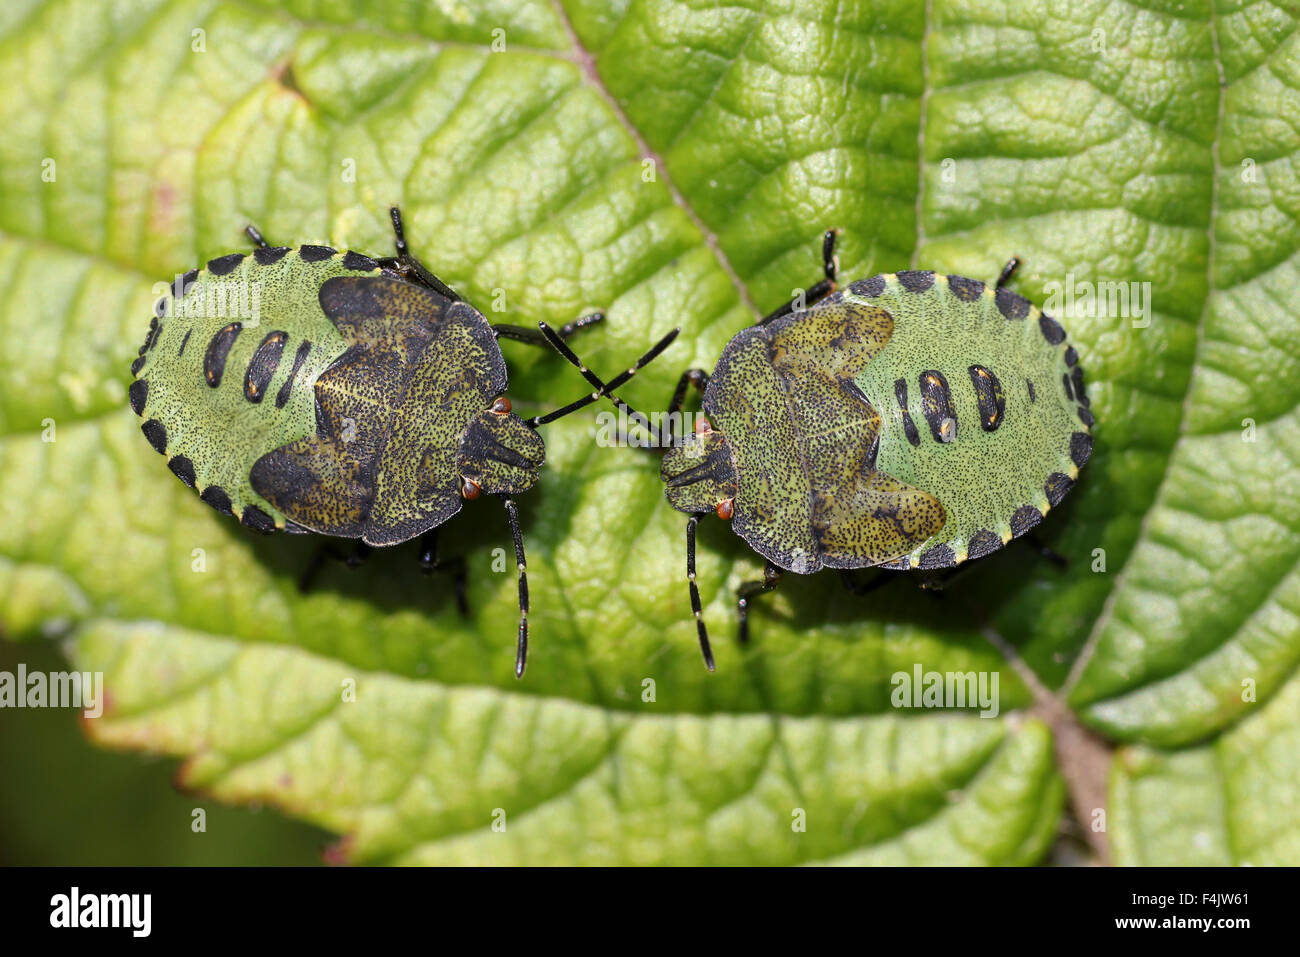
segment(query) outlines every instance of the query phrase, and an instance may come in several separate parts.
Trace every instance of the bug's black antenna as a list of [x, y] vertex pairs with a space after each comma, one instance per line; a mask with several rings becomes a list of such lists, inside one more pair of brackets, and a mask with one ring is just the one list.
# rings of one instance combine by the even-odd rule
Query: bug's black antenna
[[519, 522], [517, 508], [513, 499], [507, 495], [502, 495], [501, 499], [508, 514], [512, 536], [518, 572], [518, 590], [519, 620], [515, 672], [517, 678], [522, 678], [526, 665], [528, 645], [528, 623], [529, 601], [525, 556], [522, 533]]
[[700, 515], [690, 515], [687, 524], [687, 571], [692, 609], [696, 622], [700, 647], [708, 672], [714, 672], [715, 664], [706, 628], [702, 615], [702, 607], [696, 579], [695, 557], [696, 549], [696, 526], [700, 520]]
[[637, 360], [635, 364], [608, 383], [603, 382], [596, 374], [587, 368], [573, 351], [553, 329], [543, 322], [538, 325], [549, 342], [558, 353], [577, 368], [587, 381], [598, 390], [548, 414], [528, 420], [529, 426], [536, 428], [576, 411], [604, 397], [608, 397], [624, 414], [648, 422], [643, 415], [630, 407], [611, 392], [628, 381], [669, 346], [680, 332], [680, 328], [673, 329]]
[[[389, 207], [389, 211], [394, 237], [395, 249], [397, 253], [395, 262], [411, 271], [419, 282], [432, 289], [440, 295], [453, 301], [461, 301], [462, 297], [436, 276], [415, 257], [411, 253], [405, 237], [403, 221], [399, 207], [394, 205]], [[388, 260], [381, 260], [381, 264], [387, 265]]]

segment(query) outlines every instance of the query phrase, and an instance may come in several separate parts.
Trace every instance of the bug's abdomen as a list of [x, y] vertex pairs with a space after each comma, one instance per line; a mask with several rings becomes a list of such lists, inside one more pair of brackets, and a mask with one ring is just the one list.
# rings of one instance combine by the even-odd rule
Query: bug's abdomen
[[985, 555], [1034, 527], [1070, 488], [1091, 451], [1091, 416], [1075, 349], [1068, 344], [1062, 327], [1022, 297], [969, 278], [914, 272], [878, 276], [857, 282], [838, 295], [885, 307], [894, 317], [894, 332], [888, 344], [855, 380], [883, 420], [875, 468], [937, 497], [947, 513], [943, 528], [895, 564], [899, 567], [941, 568]]
[[321, 285], [332, 276], [378, 274], [378, 266], [363, 257], [314, 245], [288, 250], [280, 247], [220, 257], [179, 279], [157, 305], [147, 338], [132, 368], [136, 378], [129, 390], [132, 407], [143, 418], [142, 429], [153, 448], [167, 457], [170, 469], [212, 506], [264, 531], [285, 527], [284, 516], [254, 491], [248, 477], [252, 466], [262, 454], [313, 433], [317, 427], [313, 389], [318, 376], [341, 355], [347, 345], [321, 309], [317, 296]]

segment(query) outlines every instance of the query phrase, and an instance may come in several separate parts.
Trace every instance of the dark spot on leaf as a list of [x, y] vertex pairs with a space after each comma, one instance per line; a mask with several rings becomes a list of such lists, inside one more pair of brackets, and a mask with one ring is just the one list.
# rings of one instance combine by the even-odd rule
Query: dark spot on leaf
[[291, 63], [286, 60], [279, 69], [273, 72], [273, 77], [284, 89], [293, 93], [305, 101], [308, 101], [297, 80]]

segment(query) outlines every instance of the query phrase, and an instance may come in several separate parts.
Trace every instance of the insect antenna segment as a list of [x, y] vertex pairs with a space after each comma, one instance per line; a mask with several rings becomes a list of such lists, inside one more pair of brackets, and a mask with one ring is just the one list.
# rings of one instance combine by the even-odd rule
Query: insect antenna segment
[[680, 332], [680, 328], [673, 329], [636, 361], [633, 366], [606, 383], [584, 365], [580, 359], [561, 337], [543, 321], [539, 326], [547, 340], [557, 352], [578, 369], [585, 379], [595, 387], [596, 391], [550, 413], [527, 420], [529, 425], [535, 428], [563, 417], [607, 396], [625, 414], [640, 421], [648, 421], [645, 417], [612, 393], [636, 375], [640, 370], [664, 351], [674, 340]]

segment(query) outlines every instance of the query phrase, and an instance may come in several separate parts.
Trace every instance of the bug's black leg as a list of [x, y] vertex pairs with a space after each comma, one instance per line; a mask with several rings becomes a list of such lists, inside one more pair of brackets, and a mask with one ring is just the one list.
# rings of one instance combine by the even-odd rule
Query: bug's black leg
[[661, 443], [666, 447], [671, 447], [676, 443], [677, 425], [680, 421], [682, 436], [688, 432], [682, 419], [682, 413], [688, 389], [693, 387], [703, 394], [708, 384], [710, 378], [707, 371], [697, 368], [691, 368], [682, 373], [676, 386], [668, 408], [667, 428], [668, 433]]
[[793, 298], [776, 309], [759, 321], [758, 325], [764, 325], [791, 313], [798, 306], [805, 307], [810, 306], [836, 290], [837, 266], [834, 253], [837, 230], [831, 229], [824, 232], [822, 253], [824, 277], [804, 292], [802, 296]]
[[777, 587], [783, 576], [784, 570], [769, 560], [765, 566], [763, 580], [743, 583], [737, 592], [737, 611], [739, 622], [739, 639], [743, 644], [749, 641], [748, 621], [749, 600], [755, 595], [772, 590]]
[[404, 235], [404, 228], [399, 208], [393, 205], [389, 211], [395, 238], [396, 257], [388, 257], [377, 260], [380, 266], [398, 272], [401, 277], [418, 283], [453, 301], [462, 301], [462, 297], [433, 273], [411, 254]]
[[937, 570], [918, 570], [914, 572], [918, 577], [918, 583], [919, 587], [939, 598], [942, 592], [954, 583], [967, 575], [973, 567], [969, 561], [957, 567]]
[[437, 571], [445, 572], [451, 576], [455, 596], [459, 613], [467, 617], [469, 612], [466, 594], [467, 571], [464, 557], [460, 555], [440, 560], [438, 553], [439, 529], [435, 527], [422, 535], [419, 544], [419, 562], [421, 570], [425, 575], [430, 575]]
[[517, 508], [512, 498], [507, 495], [500, 495], [508, 515], [518, 570], [518, 588], [519, 620], [515, 672], [517, 678], [522, 678], [526, 665], [528, 645], [528, 627], [529, 597], [526, 570], [526, 561], [522, 533], [519, 523]]
[[1013, 255], [1002, 269], [996, 281], [995, 288], [1002, 288], [1012, 277], [1021, 264], [1021, 259]]
[[[535, 328], [505, 323], [493, 323], [492, 327], [495, 335], [499, 338], [522, 342], [532, 345], [550, 347], [550, 340], [541, 332], [540, 328]], [[600, 312], [595, 312], [568, 323], [554, 331], [562, 339], [567, 339], [579, 330], [603, 321], [606, 316]]]
[[373, 547], [358, 539], [351, 551], [347, 553], [331, 542], [320, 546], [298, 581], [298, 589], [302, 593], [309, 591], [324, 562], [329, 559], [343, 563], [351, 570], [360, 566], [372, 555]]
[[254, 244], [260, 248], [268, 248], [268, 243], [257, 228], [250, 224], [245, 227], [245, 233]]
[[557, 352], [578, 369], [587, 381], [595, 387], [596, 391], [553, 412], [528, 420], [529, 425], [536, 428], [576, 411], [603, 397], [607, 397], [626, 415], [648, 428], [648, 419], [611, 393], [627, 382], [668, 347], [680, 332], [680, 328], [672, 330], [647, 351], [628, 369], [606, 383], [588, 369], [568, 345], [545, 323], [539, 323], [539, 328], [549, 343]]
[[688, 517], [687, 528], [687, 572], [692, 610], [696, 621], [699, 644], [708, 672], [714, 672], [715, 664], [706, 628], [702, 615], [702, 607], [696, 579], [696, 527], [700, 518], [699, 514]]
[[855, 596], [864, 596], [889, 583], [893, 579], [890, 573], [882, 569], [877, 569], [877, 573], [865, 582], [858, 580], [850, 569], [840, 569], [840, 580], [844, 588]]
[[710, 377], [707, 371], [697, 368], [685, 370], [680, 377], [667, 410], [666, 420], [660, 430], [650, 429], [653, 438], [648, 442], [633, 442], [629, 433], [619, 432], [620, 443], [648, 449], [674, 447], [680, 440], [679, 435], [683, 437], [694, 429], [688, 429], [683, 416], [683, 410], [688, 389], [693, 387], [703, 394], [708, 384]]
[[329, 555], [328, 546], [321, 546], [317, 550], [299, 578], [297, 585], [299, 593], [305, 594], [310, 590], [322, 566], [327, 558], [334, 558], [338, 561], [339, 555]]
[[683, 372], [677, 384], [667, 410], [667, 417], [662, 429], [655, 434], [656, 430], [650, 429], [654, 439], [648, 443], [632, 442], [630, 434], [619, 432], [620, 443], [646, 448], [667, 448], [676, 445], [679, 432], [684, 436], [688, 431], [682, 413], [688, 388], [693, 386], [703, 395], [710, 377], [704, 369], [694, 368]]
[[706, 369], [692, 368], [683, 372], [676, 386], [668, 409], [670, 413], [681, 411], [684, 405], [688, 388], [693, 387], [703, 394], [708, 384], [710, 376]]
[[1048, 546], [1035, 533], [1031, 532], [1024, 536], [1024, 540], [1031, 546], [1045, 559], [1063, 570], [1068, 568], [1069, 560]]

